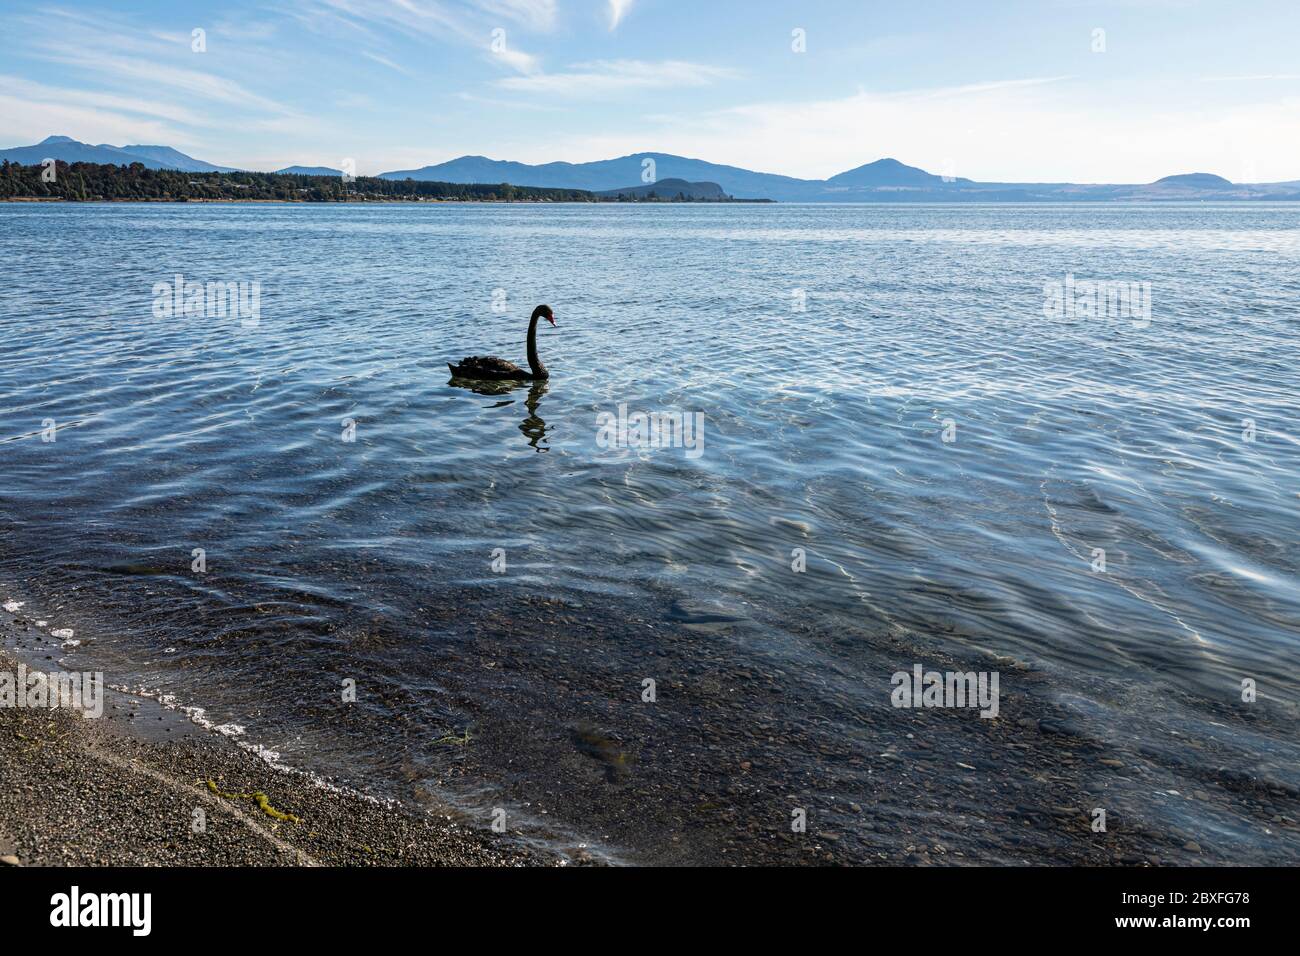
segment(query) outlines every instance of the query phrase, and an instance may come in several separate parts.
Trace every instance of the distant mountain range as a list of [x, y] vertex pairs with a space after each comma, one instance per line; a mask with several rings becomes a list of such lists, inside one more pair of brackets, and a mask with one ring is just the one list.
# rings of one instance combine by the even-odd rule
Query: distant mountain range
[[[381, 173], [379, 178], [428, 180], [464, 183], [501, 183], [545, 185], [552, 188], [574, 188], [602, 192], [628, 188], [628, 183], [642, 184], [647, 170], [657, 180], [671, 179], [692, 182], [713, 182], [735, 198], [787, 201], [852, 201], [881, 190], [909, 189], [934, 190], [950, 185], [941, 177], [891, 159], [878, 160], [826, 180], [804, 180], [777, 174], [764, 173], [668, 154], [651, 152], [634, 154], [615, 159], [576, 164], [560, 162], [534, 165], [469, 156], [418, 169]], [[956, 183], [970, 184], [969, 180], [959, 179]]]
[[48, 157], [69, 163], [78, 162], [123, 165], [139, 162], [150, 169], [172, 169], [190, 172], [234, 172], [235, 168], [215, 165], [188, 156], [170, 147], [145, 145], [130, 145], [119, 147], [106, 144], [92, 145], [80, 142], [65, 136], [50, 136], [37, 145], [0, 150], [0, 159], [29, 165], [38, 164]]
[[[1300, 200], [1300, 181], [1265, 184], [1238, 184], [1207, 172], [1172, 175], [1147, 184], [998, 183], [940, 176], [886, 157], [823, 180], [800, 179], [662, 153], [647, 152], [587, 163], [557, 162], [535, 165], [470, 156], [416, 169], [380, 173], [380, 178], [470, 184], [500, 184], [629, 193], [669, 179], [689, 185], [715, 184], [721, 192], [739, 199], [770, 199], [783, 202], [1124, 201], [1211, 200]], [[35, 165], [48, 158], [71, 162], [125, 164], [140, 162], [150, 169], [173, 169], [191, 172], [235, 172], [234, 168], [207, 163], [166, 146], [85, 144], [64, 136], [51, 136], [37, 145], [0, 150], [0, 159]], [[289, 166], [277, 172], [301, 175], [341, 175], [340, 171], [326, 167]]]
[[657, 179], [716, 182], [724, 192], [739, 199], [767, 198], [782, 202], [1106, 201], [1300, 199], [1300, 187], [1293, 183], [1239, 185], [1212, 174], [1198, 173], [1170, 176], [1149, 184], [1114, 185], [983, 183], [960, 177], [943, 177], [887, 157], [822, 180], [807, 180], [749, 170], [668, 154], [650, 152], [576, 165], [562, 162], [534, 165], [469, 156], [417, 169], [380, 173], [380, 178], [442, 181], [457, 183], [491, 183], [583, 189], [602, 193], [627, 188], [628, 183], [641, 183], [643, 171], [650, 168]]

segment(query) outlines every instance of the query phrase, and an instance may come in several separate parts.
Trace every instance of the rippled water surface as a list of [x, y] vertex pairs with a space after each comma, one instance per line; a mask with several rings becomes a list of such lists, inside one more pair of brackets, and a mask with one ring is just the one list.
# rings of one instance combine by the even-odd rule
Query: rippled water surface
[[[1002, 688], [1068, 711], [1096, 744], [1143, 750], [1180, 794], [1189, 776], [1239, 765], [1283, 791], [1299, 784], [1294, 714], [1300, 667], [1300, 479], [1296, 355], [1300, 318], [1300, 210], [1287, 205], [1101, 206], [365, 206], [0, 204], [0, 584], [37, 616], [78, 632], [73, 662], [101, 665], [120, 682], [194, 706], [290, 763], [410, 801], [451, 796], [474, 814], [502, 804], [530, 831], [632, 860], [761, 859], [788, 806], [814, 805], [836, 820], [830, 854], [856, 861], [890, 848], [843, 807], [888, 805], [890, 748], [916, 729], [889, 706], [890, 674], [942, 656], [1002, 673]], [[485, 394], [450, 384], [445, 363], [475, 353], [523, 361], [526, 317], [539, 301], [553, 305], [560, 325], [539, 335], [549, 383]], [[180, 273], [190, 280], [260, 282], [260, 322], [248, 329], [229, 316], [155, 316], [153, 286]], [[1044, 283], [1066, 277], [1151, 283], [1152, 317], [1044, 318]], [[703, 414], [703, 450], [602, 447], [596, 417], [619, 408]], [[1230, 799], [1152, 812], [1158, 823], [1268, 846], [1270, 837]], [[959, 843], [957, 810], [894, 805], [899, 832], [916, 832], [921, 817]], [[1259, 711], [1241, 703], [1244, 678], [1257, 682]], [[927, 751], [962, 750], [937, 731]]]

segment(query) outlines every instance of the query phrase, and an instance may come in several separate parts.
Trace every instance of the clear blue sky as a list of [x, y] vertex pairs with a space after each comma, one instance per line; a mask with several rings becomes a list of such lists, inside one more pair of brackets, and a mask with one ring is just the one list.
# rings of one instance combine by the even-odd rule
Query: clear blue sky
[[[308, 0], [134, 3], [0, 1], [0, 146], [27, 145], [55, 132], [90, 142], [165, 144], [214, 162], [264, 170], [300, 163], [336, 166], [351, 156], [362, 174], [422, 165], [469, 153], [533, 162], [599, 159], [652, 149], [771, 171], [818, 178], [888, 155], [928, 169], [982, 180], [1139, 182], [1176, 172], [1211, 171], [1239, 181], [1300, 180], [1300, 0], [1068, 2], [804, 0]], [[792, 50], [794, 29], [806, 32], [806, 52]], [[205, 30], [206, 52], [193, 51], [193, 30]]]

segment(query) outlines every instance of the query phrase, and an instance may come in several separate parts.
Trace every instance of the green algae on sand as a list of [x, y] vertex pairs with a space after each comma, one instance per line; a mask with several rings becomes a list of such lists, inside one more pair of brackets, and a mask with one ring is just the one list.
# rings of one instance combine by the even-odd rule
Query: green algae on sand
[[212, 793], [224, 799], [245, 799], [255, 801], [264, 813], [278, 820], [296, 823], [301, 822], [300, 818], [290, 813], [283, 812], [273, 807], [265, 793], [258, 791], [251, 793], [245, 793], [223, 792], [212, 779], [207, 779], [207, 786]]

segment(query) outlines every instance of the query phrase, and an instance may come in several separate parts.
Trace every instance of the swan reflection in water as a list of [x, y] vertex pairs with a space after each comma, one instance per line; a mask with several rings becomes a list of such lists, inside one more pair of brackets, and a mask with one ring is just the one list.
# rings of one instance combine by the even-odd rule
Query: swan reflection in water
[[[518, 426], [532, 447], [539, 452], [547, 451], [546, 442], [546, 422], [537, 414], [541, 398], [549, 391], [546, 380], [527, 381], [523, 380], [474, 380], [454, 378], [447, 383], [454, 387], [466, 389], [485, 396], [505, 396], [528, 385], [528, 391], [524, 404], [529, 414]], [[489, 406], [495, 409], [515, 404], [515, 398], [509, 398]]]

